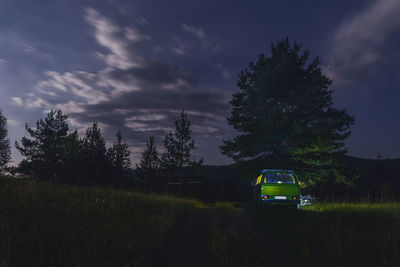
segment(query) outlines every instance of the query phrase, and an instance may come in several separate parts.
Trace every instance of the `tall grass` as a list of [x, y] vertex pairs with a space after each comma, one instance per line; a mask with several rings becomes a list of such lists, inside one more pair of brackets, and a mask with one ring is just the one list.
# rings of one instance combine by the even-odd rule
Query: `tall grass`
[[400, 203], [367, 204], [316, 204], [299, 211], [270, 207], [256, 207], [249, 205], [242, 209], [234, 208], [231, 203], [217, 203], [210, 206], [193, 199], [185, 199], [168, 196], [109, 189], [78, 187], [0, 177], [0, 266], [400, 266]]
[[233, 228], [221, 231], [222, 228], [216, 228], [214, 235], [219, 242], [218, 251], [220, 262], [230, 266], [400, 266], [400, 203], [385, 203], [377, 204], [361, 203], [357, 204], [349, 203], [325, 203], [307, 207], [300, 211], [295, 211], [279, 207], [250, 207], [246, 212], [248, 219], [248, 224]]
[[164, 195], [146, 195], [133, 192], [77, 187], [3, 178], [0, 182], [0, 245], [1, 266], [38, 266], [51, 265], [110, 266], [145, 265], [153, 260], [154, 253], [167, 242], [171, 231], [173, 227], [179, 219], [185, 216], [191, 216], [199, 210], [206, 208], [204, 204], [195, 200], [180, 199]]

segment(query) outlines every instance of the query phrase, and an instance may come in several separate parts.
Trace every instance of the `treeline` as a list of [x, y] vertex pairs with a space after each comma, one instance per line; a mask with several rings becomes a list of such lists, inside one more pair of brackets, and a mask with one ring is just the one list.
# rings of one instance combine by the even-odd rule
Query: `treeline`
[[80, 137], [77, 131], [69, 132], [69, 127], [66, 120], [69, 117], [59, 110], [54, 111], [52, 110], [44, 118], [37, 121], [35, 127], [31, 127], [26, 123], [25, 128], [29, 135], [28, 137], [24, 136], [21, 140], [15, 142], [15, 147], [24, 157], [17, 167], [11, 169], [12, 174], [34, 177], [32, 178], [53, 181], [59, 181], [85, 185], [115, 183], [125, 183], [129, 178], [129, 174], [131, 166], [130, 153], [128, 146], [123, 140], [122, 134], [119, 130], [116, 134], [116, 140], [108, 149], [101, 131], [96, 121], [87, 129], [84, 136]]
[[[130, 151], [128, 145], [124, 140], [121, 131], [117, 131], [114, 142], [107, 148], [101, 130], [96, 122], [86, 129], [84, 136], [80, 137], [77, 131], [70, 132], [66, 120], [68, 116], [59, 111], [52, 111], [43, 119], [39, 120], [34, 128], [26, 126], [29, 137], [24, 137], [15, 145], [25, 158], [15, 167], [6, 167], [10, 159], [10, 143], [7, 137], [6, 117], [0, 112], [0, 172], [8, 171], [17, 176], [27, 176], [37, 179], [80, 185], [99, 185], [134, 188], [138, 190], [164, 192], [193, 197], [209, 202], [218, 201], [252, 201], [249, 180], [255, 177], [259, 169], [278, 165], [270, 162], [248, 162], [226, 166], [202, 166], [202, 161], [191, 160], [191, 150], [195, 148], [190, 129], [190, 121], [183, 111], [175, 121], [175, 129], [167, 134], [164, 139], [164, 150], [161, 154], [156, 147], [154, 137], [149, 137], [139, 163], [132, 165]], [[335, 175], [328, 175], [316, 183], [303, 189], [304, 194], [310, 193], [323, 201], [388, 201], [400, 199], [400, 160], [381, 159], [362, 159], [344, 155], [338, 161], [337, 169], [347, 178], [339, 181]]]
[[67, 120], [68, 116], [60, 110], [52, 110], [44, 118], [37, 121], [35, 127], [31, 127], [26, 123], [25, 128], [29, 136], [15, 142], [15, 147], [24, 157], [17, 167], [4, 168], [10, 159], [10, 146], [7, 137], [6, 117], [1, 115], [3, 125], [2, 130], [3, 134], [2, 143], [2, 171], [7, 170], [17, 176], [27, 176], [37, 179], [84, 185], [94, 185], [133, 186], [138, 185], [147, 188], [153, 188], [170, 183], [182, 183], [187, 180], [196, 178], [196, 172], [203, 160], [197, 161], [191, 159], [191, 150], [195, 148], [195, 143], [191, 136], [190, 123], [186, 112], [182, 111], [175, 121], [175, 129], [167, 134], [164, 139], [164, 152], [159, 154], [154, 141], [154, 137], [150, 136], [139, 164], [132, 166], [131, 155], [128, 144], [123, 140], [123, 136], [120, 130], [117, 131], [115, 140], [110, 147], [106, 148], [106, 143], [97, 122], [93, 122], [91, 126], [87, 128], [84, 136], [80, 137], [77, 131], [70, 132]]
[[153, 135], [149, 137], [138, 164], [132, 164], [129, 146], [124, 140], [121, 131], [117, 131], [115, 139], [111, 146], [107, 148], [99, 125], [95, 122], [87, 128], [83, 136], [79, 136], [77, 131], [70, 132], [67, 120], [67, 115], [58, 110], [49, 112], [44, 118], [37, 121], [35, 127], [25, 126], [28, 135], [15, 143], [16, 147], [25, 158], [15, 167], [6, 167], [10, 159], [10, 143], [7, 137], [6, 117], [0, 114], [2, 126], [0, 132], [2, 148], [1, 159], [1, 172], [7, 171], [15, 176], [71, 184], [90, 186], [94, 185], [120, 187], [144, 191], [161, 192], [197, 198], [207, 202], [224, 201], [251, 201], [251, 189], [248, 181], [241, 176], [239, 170], [234, 166], [202, 166], [203, 159], [193, 160], [190, 153], [195, 147], [195, 143], [191, 136], [190, 121], [186, 112], [182, 111], [176, 119], [173, 130], [166, 134], [163, 140], [163, 152], [158, 151]]
[[347, 180], [338, 181], [332, 176], [328, 177], [322, 182], [318, 183], [311, 187], [307, 190], [320, 198], [319, 199], [330, 201], [371, 201], [375, 202], [392, 201], [396, 201], [400, 200], [400, 159], [385, 159], [378, 155], [377, 159], [365, 159], [348, 156], [342, 157], [339, 161], [339, 167], [344, 174], [348, 177], [352, 177], [351, 181]]

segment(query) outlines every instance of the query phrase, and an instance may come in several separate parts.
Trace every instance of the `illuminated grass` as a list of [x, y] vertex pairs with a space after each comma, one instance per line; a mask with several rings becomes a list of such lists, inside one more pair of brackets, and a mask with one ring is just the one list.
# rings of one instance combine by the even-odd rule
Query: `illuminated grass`
[[400, 207], [400, 203], [394, 202], [390, 202], [386, 203], [317, 203], [314, 205], [307, 206], [303, 208], [305, 211], [322, 212], [356, 212], [369, 213], [373, 212], [384, 213], [391, 213], [399, 215]]

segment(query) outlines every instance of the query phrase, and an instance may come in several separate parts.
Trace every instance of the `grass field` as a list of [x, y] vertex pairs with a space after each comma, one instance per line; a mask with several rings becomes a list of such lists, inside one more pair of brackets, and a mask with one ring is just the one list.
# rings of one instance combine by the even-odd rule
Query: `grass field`
[[217, 203], [210, 206], [195, 200], [107, 189], [78, 187], [5, 178], [0, 178], [0, 266], [400, 266], [400, 203], [366, 204], [317, 204], [299, 211], [277, 208], [246, 206], [240, 209], [236, 208], [230, 203]]

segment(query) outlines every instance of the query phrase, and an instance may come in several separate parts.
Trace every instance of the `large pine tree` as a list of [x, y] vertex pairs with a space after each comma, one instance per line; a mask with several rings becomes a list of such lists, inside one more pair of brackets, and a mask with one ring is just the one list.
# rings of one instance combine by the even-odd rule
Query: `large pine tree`
[[225, 140], [221, 148], [222, 153], [232, 158], [237, 162], [246, 162], [250, 165], [255, 162], [257, 167], [294, 169], [301, 173], [304, 182], [312, 183], [317, 181], [329, 172], [338, 174], [335, 169], [337, 156], [345, 154], [344, 141], [350, 134], [350, 127], [354, 122], [354, 118], [344, 110], [339, 110], [333, 107], [332, 96], [332, 91], [328, 89], [332, 81], [321, 72], [320, 61], [317, 57], [311, 61], [308, 49], [301, 53], [301, 46], [294, 42], [292, 46], [287, 38], [271, 45], [270, 56], [260, 55], [255, 63], [250, 62], [248, 67], [240, 72], [237, 84], [240, 90], [234, 94], [230, 103], [232, 107], [231, 115], [228, 119], [228, 123], [241, 134], [230, 140]]

